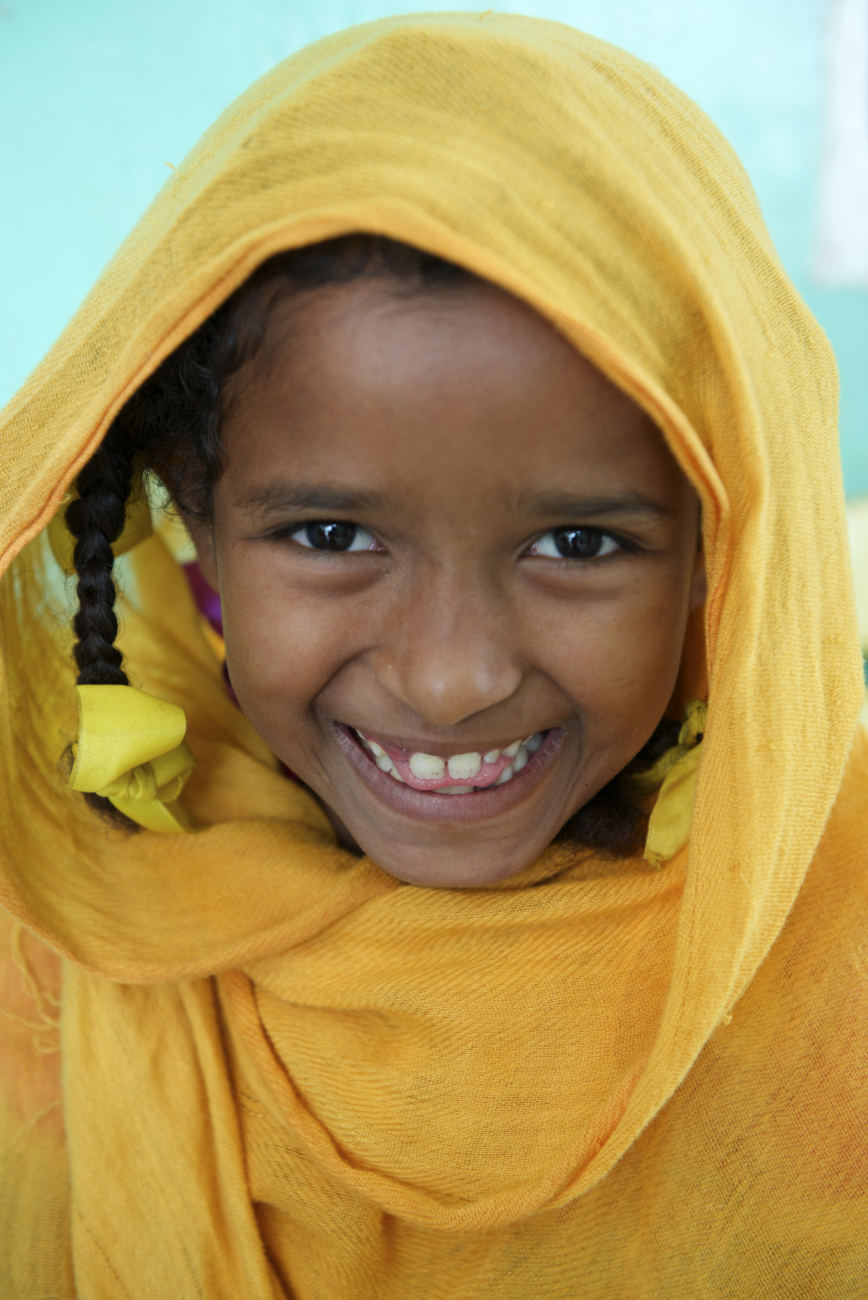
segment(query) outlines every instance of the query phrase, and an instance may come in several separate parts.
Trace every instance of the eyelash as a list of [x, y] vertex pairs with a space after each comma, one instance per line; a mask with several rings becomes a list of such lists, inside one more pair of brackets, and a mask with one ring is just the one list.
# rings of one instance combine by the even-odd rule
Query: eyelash
[[[549, 530], [533, 543], [528, 552], [533, 555], [539, 555], [543, 558], [569, 563], [600, 561], [619, 552], [638, 549], [625, 539], [604, 529], [590, 526], [570, 525]], [[544, 555], [537, 549], [550, 537], [583, 534], [594, 543], [611, 543], [611, 549], [588, 556], [563, 554], [551, 555]]]
[[[620, 552], [634, 552], [640, 549], [638, 545], [619, 535], [598, 527], [575, 525], [564, 525], [546, 531], [531, 544], [526, 553], [531, 556], [551, 560], [569, 565], [603, 560]], [[326, 519], [312, 521], [286, 527], [270, 535], [273, 540], [289, 540], [302, 549], [323, 555], [340, 555], [370, 553], [376, 553], [382, 548], [369, 531], [351, 521]], [[539, 549], [546, 539], [570, 534], [583, 534], [592, 543], [611, 544], [609, 549], [592, 555], [542, 554]], [[350, 546], [344, 547], [315, 546], [310, 542], [310, 533], [317, 529], [353, 530]], [[367, 545], [353, 546], [360, 535], [368, 540]], [[301, 533], [307, 534], [307, 544], [295, 536]]]
[[[345, 529], [368, 538], [371, 543], [377, 541], [365, 528], [346, 520], [325, 520], [310, 521], [300, 525], [290, 526], [270, 535], [277, 540], [286, 539], [305, 550], [309, 550], [322, 554], [338, 555], [371, 552], [374, 548], [369, 545], [358, 547], [354, 549], [324, 546], [307, 545], [303, 542], [297, 540], [295, 535], [301, 533], [309, 534], [316, 529]], [[354, 534], [352, 542], [357, 540]]]

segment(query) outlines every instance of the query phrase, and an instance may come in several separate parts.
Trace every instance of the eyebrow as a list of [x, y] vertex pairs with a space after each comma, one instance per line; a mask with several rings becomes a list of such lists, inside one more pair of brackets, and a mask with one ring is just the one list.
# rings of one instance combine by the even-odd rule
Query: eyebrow
[[564, 518], [605, 517], [645, 517], [655, 519], [668, 519], [676, 516], [677, 510], [639, 492], [629, 491], [611, 496], [597, 496], [585, 497], [563, 492], [542, 492], [522, 496], [518, 503], [523, 513], [534, 515], [559, 516]]
[[311, 509], [327, 511], [373, 511], [384, 508], [385, 497], [379, 493], [321, 484], [296, 484], [282, 480], [250, 489], [241, 495], [236, 502], [236, 507], [246, 513], [255, 513], [259, 511], [290, 511], [300, 509]]
[[[381, 493], [325, 484], [298, 484], [280, 480], [249, 489], [238, 498], [235, 506], [245, 513], [283, 512], [301, 509], [306, 510], [354, 512], [372, 512], [384, 509], [388, 504], [387, 497]], [[563, 492], [539, 492], [521, 496], [517, 504], [523, 514], [571, 519], [582, 518], [631, 518], [670, 519], [677, 513], [675, 509], [641, 493], [629, 491], [612, 496], [585, 497]]]

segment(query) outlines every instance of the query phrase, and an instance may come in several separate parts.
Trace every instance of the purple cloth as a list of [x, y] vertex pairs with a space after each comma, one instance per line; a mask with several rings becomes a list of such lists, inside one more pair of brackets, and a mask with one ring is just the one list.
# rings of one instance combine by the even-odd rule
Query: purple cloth
[[219, 635], [223, 635], [222, 613], [220, 597], [205, 579], [199, 567], [198, 563], [194, 561], [182, 566], [191, 589], [197, 608]]

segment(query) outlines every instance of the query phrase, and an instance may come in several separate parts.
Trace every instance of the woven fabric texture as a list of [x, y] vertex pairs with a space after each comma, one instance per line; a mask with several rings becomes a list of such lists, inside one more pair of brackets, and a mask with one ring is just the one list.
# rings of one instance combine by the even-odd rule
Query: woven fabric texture
[[[508, 15], [442, 13], [384, 20], [327, 38], [277, 67], [232, 105], [178, 169], [0, 424], [0, 526], [3, 714], [0, 718], [0, 897], [3, 913], [0, 1294], [18, 1297], [434, 1300], [704, 1297], [860, 1297], [868, 1293], [865, 1013], [868, 752], [857, 723], [862, 684], [836, 437], [836, 372], [826, 339], [784, 276], [739, 163], [703, 114], [652, 67], [562, 25]], [[554, 846], [524, 875], [492, 890], [427, 890], [404, 885], [338, 848], [320, 808], [290, 782], [229, 699], [179, 568], [156, 534], [120, 559], [122, 645], [133, 684], [185, 708], [196, 766], [184, 794], [201, 829], [190, 835], [124, 834], [105, 825], [66, 784], [65, 754], [76, 732], [70, 589], [44, 537], [67, 489], [127, 396], [262, 260], [276, 251], [357, 229], [387, 234], [462, 263], [530, 303], [654, 418], [701, 498], [710, 596], [688, 633], [679, 692], [709, 699], [690, 845], [656, 874], [638, 858], [611, 863]]]

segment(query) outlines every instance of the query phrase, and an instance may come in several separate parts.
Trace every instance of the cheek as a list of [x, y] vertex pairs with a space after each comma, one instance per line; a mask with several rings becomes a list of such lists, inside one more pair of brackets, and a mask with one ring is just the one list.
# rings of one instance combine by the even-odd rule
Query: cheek
[[234, 582], [230, 571], [222, 585], [223, 613], [227, 663], [233, 687], [244, 712], [265, 737], [273, 722], [306, 709], [341, 666], [350, 634], [337, 602], [310, 601], [284, 592], [273, 583], [259, 582], [247, 575], [244, 582]]
[[557, 619], [540, 626], [540, 640], [544, 645], [544, 670], [577, 705], [588, 725], [615, 736], [622, 734], [628, 747], [638, 735], [640, 748], [656, 726], [670, 700], [680, 666], [687, 612], [680, 590], [662, 582], [649, 583], [630, 597], [599, 603], [585, 614], [562, 611]]

